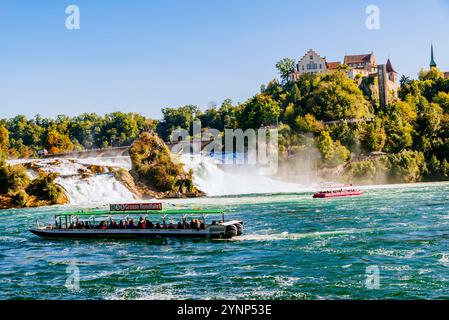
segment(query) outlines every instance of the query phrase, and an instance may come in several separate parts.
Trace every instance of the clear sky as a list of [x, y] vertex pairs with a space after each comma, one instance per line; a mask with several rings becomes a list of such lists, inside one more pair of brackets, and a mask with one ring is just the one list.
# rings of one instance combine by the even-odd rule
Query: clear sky
[[[342, 60], [344, 55], [375, 52], [378, 63], [384, 63], [389, 56], [399, 73], [415, 78], [421, 67], [428, 67], [430, 60], [430, 42], [434, 43], [437, 62], [440, 68], [449, 71], [449, 0], [339, 0], [145, 0], [0, 0], [0, 117], [10, 117], [18, 114], [52, 116], [62, 113], [72, 115], [88, 112], [103, 114], [119, 110], [138, 112], [151, 117], [160, 118], [160, 108], [194, 104], [204, 108], [213, 101], [219, 104], [226, 98], [243, 102], [259, 91], [261, 85], [276, 77], [275, 63], [283, 57], [301, 58], [310, 47], [330, 61]], [[77, 4], [81, 13], [81, 29], [69, 31], [65, 26], [67, 5]], [[380, 30], [369, 30], [365, 27], [366, 7], [372, 4], [380, 7]]]

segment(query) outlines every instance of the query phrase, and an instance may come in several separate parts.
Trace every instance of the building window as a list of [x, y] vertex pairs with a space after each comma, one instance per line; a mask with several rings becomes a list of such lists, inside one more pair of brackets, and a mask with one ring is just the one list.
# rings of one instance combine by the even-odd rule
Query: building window
[[307, 64], [307, 70], [316, 70], [318, 69], [318, 65], [316, 63], [310, 62], [312, 63]]

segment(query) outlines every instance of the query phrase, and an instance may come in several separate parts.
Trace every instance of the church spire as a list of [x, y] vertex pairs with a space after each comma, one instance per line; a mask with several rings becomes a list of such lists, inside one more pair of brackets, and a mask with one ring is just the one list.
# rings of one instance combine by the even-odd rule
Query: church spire
[[436, 68], [437, 66], [437, 65], [434, 58], [434, 54], [433, 43], [431, 46], [431, 57], [430, 68], [433, 69], [431, 68]]

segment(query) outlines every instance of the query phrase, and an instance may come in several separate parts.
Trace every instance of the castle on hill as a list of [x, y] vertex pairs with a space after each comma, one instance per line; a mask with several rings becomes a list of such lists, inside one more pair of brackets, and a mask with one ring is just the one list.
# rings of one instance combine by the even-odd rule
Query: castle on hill
[[[383, 106], [398, 98], [399, 82], [398, 74], [389, 58], [385, 64], [377, 64], [375, 57], [374, 52], [366, 54], [350, 55], [344, 56], [343, 63], [336, 61], [328, 62], [326, 58], [321, 56], [313, 49], [309, 49], [307, 53], [300, 59], [296, 65], [295, 69], [290, 75], [290, 81], [296, 81], [304, 74], [320, 74], [334, 72], [337, 70], [345, 71], [351, 79], [358, 80], [359, 84], [365, 78], [371, 77], [378, 80], [379, 98], [380, 105]], [[432, 44], [431, 49], [431, 58], [430, 69], [437, 67], [434, 57], [434, 50]], [[449, 72], [444, 72], [445, 78], [449, 78]]]

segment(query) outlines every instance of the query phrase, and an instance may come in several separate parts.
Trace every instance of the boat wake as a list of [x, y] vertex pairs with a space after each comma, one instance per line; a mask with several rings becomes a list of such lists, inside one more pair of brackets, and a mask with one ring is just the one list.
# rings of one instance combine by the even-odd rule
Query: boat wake
[[275, 241], [294, 240], [298, 240], [306, 238], [316, 238], [328, 236], [345, 235], [349, 235], [357, 233], [362, 233], [371, 232], [371, 229], [345, 229], [343, 230], [339, 230], [324, 232], [300, 233], [292, 233], [286, 232], [275, 234], [262, 235], [256, 234], [250, 235], [246, 235], [234, 238], [230, 241]]

